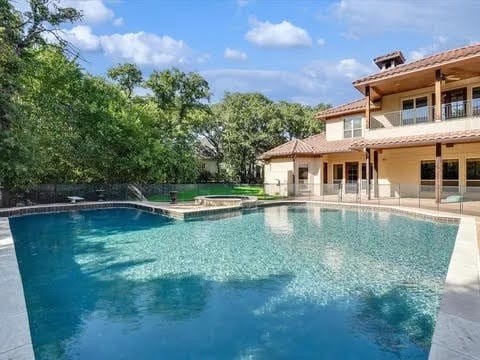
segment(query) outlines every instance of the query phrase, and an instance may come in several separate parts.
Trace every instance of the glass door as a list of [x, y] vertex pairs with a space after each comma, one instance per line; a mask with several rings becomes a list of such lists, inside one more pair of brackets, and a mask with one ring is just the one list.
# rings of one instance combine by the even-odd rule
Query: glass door
[[346, 168], [346, 183], [345, 192], [348, 193], [357, 193], [358, 182], [359, 176], [359, 169], [358, 162], [348, 162], [345, 164]]
[[343, 180], [343, 164], [334, 164], [333, 167], [333, 180], [334, 184], [341, 184]]
[[305, 165], [301, 166], [303, 165], [299, 166], [298, 171], [299, 177], [298, 175], [299, 192], [303, 193], [308, 191], [308, 166]]
[[463, 117], [467, 115], [466, 108], [467, 92], [467, 88], [461, 88], [442, 93], [442, 113], [443, 119], [449, 119]]

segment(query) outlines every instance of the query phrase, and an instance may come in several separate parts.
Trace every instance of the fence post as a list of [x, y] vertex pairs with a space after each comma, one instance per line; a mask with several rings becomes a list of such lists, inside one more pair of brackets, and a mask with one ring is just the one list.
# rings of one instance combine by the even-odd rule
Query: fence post
[[58, 202], [57, 201], [57, 185], [55, 182], [54, 187], [54, 203]]
[[464, 186], [459, 186], [460, 192], [460, 214], [463, 214], [463, 207], [464, 195], [465, 191], [463, 187]]
[[399, 204], [397, 205], [401, 206], [401, 186], [399, 182], [398, 187], [398, 192]]
[[356, 189], [356, 202], [358, 203], [362, 201], [360, 199], [361, 195], [360, 189], [361, 185], [361, 180], [357, 180]]
[[421, 190], [421, 185], [418, 185], [418, 207], [421, 208], [421, 196], [420, 198]]

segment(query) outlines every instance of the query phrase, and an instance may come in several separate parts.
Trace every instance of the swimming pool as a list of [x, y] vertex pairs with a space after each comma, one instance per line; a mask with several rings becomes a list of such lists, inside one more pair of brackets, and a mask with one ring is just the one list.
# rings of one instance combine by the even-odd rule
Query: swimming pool
[[423, 359], [427, 357], [441, 293], [458, 227], [381, 212], [325, 209], [313, 206], [276, 206], [217, 221], [176, 221], [157, 215], [130, 209], [95, 210], [15, 217], [10, 220], [25, 293], [35, 354], [38, 359], [63, 358], [127, 359], [178, 358], [314, 358]]

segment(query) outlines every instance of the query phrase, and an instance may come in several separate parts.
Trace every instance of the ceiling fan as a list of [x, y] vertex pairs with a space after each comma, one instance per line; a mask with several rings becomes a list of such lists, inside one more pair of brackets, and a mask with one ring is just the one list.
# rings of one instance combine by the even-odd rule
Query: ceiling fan
[[448, 75], [444, 74], [442, 74], [442, 80], [449, 81], [456, 81], [461, 80], [461, 77], [459, 75], [453, 74]]

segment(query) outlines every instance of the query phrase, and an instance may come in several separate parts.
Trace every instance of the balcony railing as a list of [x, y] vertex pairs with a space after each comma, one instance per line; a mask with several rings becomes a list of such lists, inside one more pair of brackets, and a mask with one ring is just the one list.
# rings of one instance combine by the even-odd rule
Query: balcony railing
[[[377, 129], [419, 124], [433, 122], [435, 118], [435, 106], [425, 106], [420, 108], [396, 111], [372, 116], [371, 119], [370, 129]], [[480, 99], [474, 99], [470, 101], [460, 101], [442, 104], [442, 120], [447, 120], [465, 117], [480, 116]]]

